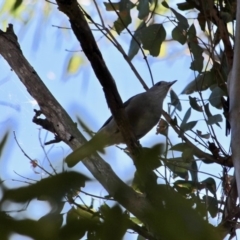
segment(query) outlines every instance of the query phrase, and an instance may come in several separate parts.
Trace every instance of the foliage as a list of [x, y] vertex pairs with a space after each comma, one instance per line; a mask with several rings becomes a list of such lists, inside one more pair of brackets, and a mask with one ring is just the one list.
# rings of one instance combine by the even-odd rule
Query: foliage
[[[162, 1], [140, 0], [134, 3], [128, 0], [121, 0], [117, 2], [104, 2], [105, 11], [114, 13], [116, 18], [110, 27], [96, 23], [90, 15], [82, 9], [86, 17], [121, 53], [132, 68], [140, 82], [144, 82], [138, 74], [131, 62], [139, 55], [143, 55], [147, 65], [147, 55], [158, 57], [161, 53], [164, 43], [170, 40], [186, 47], [190, 53], [191, 61], [189, 68], [194, 71], [195, 77], [184, 89], [181, 94], [187, 95], [188, 103], [183, 105], [175, 92], [171, 91], [170, 113], [162, 113], [167, 121], [161, 120], [157, 127], [157, 133], [166, 136], [166, 144], [157, 145], [150, 149], [142, 148], [137, 164], [135, 162], [136, 171], [132, 175], [132, 181], [131, 188], [148, 199], [154, 208], [162, 214], [158, 214], [150, 211], [144, 214], [151, 216], [153, 220], [151, 224], [158, 224], [161, 234], [156, 236], [148, 225], [139, 219], [128, 209], [122, 209], [118, 203], [110, 205], [108, 201], [116, 200], [116, 196], [104, 196], [104, 202], [95, 210], [91, 204], [79, 204], [77, 200], [83, 195], [82, 187], [90, 180], [82, 174], [73, 172], [54, 173], [39, 181], [17, 189], [8, 189], [2, 182], [2, 197], [1, 202], [0, 231], [5, 240], [14, 232], [37, 239], [122, 239], [128, 230], [132, 230], [138, 234], [138, 239], [204, 239], [219, 239], [229, 234], [231, 238], [235, 233], [232, 229], [237, 225], [235, 202], [229, 207], [227, 203], [233, 185], [232, 178], [228, 171], [232, 166], [231, 156], [224, 148], [224, 140], [218, 138], [217, 132], [221, 127], [220, 123], [226, 121], [227, 113], [223, 114], [222, 110], [227, 94], [227, 77], [232, 66], [234, 37], [229, 29], [233, 26], [236, 18], [236, 1], [210, 1], [206, 4], [202, 1], [187, 0], [177, 4], [177, 9], [171, 1]], [[5, 210], [12, 206], [9, 201], [17, 203], [26, 204], [34, 199], [48, 202], [51, 206], [51, 211], [37, 221], [26, 218], [20, 220], [11, 216]], [[203, 181], [199, 180], [199, 164], [217, 164], [223, 167], [222, 177], [213, 176], [211, 172]], [[73, 53], [67, 65], [68, 74], [76, 74], [82, 63], [82, 59], [78, 54]], [[127, 32], [131, 36], [127, 55], [117, 40]], [[24, 7], [24, 1], [17, 0], [8, 10], [18, 19], [18, 10]], [[218, 196], [216, 181], [219, 177], [222, 182], [223, 196]], [[218, 227], [214, 227], [207, 221], [209, 217], [221, 219]], [[172, 128], [179, 140], [174, 144], [168, 132]], [[194, 20], [187, 18], [185, 13], [190, 10], [195, 12]], [[1, 154], [8, 134], [5, 134], [0, 144]], [[205, 129], [199, 129], [199, 121], [205, 122]], [[69, 202], [73, 206], [65, 212], [63, 210]], [[192, 118], [194, 114], [200, 114], [202, 120]], [[158, 178], [162, 178], [165, 184], [159, 184]], [[158, 18], [159, 11], [164, 14], [163, 18]], [[170, 22], [172, 26], [171, 30], [167, 27]], [[139, 25], [134, 24], [137, 18]], [[99, 10], [99, 18], [103, 19]], [[39, 164], [33, 167], [40, 168]], [[190, 232], [194, 227], [196, 231]]]

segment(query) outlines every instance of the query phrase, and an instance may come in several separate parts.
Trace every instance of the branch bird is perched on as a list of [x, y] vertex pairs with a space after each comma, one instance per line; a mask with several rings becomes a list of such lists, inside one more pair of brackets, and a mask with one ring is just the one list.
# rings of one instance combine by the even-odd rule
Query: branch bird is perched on
[[[169, 82], [161, 81], [157, 83], [147, 91], [136, 95], [132, 97], [123, 104], [126, 114], [128, 118], [133, 131], [137, 139], [141, 138], [149, 132], [157, 123], [161, 115], [162, 108], [163, 102], [170, 88], [176, 81]], [[85, 144], [81, 146], [77, 149], [67, 156], [65, 160], [68, 166], [68, 167], [72, 167], [85, 158], [90, 155], [94, 152], [100, 150], [105, 147], [108, 146], [121, 143], [125, 143], [121, 133], [118, 128], [116, 123], [113, 117], [111, 116], [100, 129], [92, 139]]]

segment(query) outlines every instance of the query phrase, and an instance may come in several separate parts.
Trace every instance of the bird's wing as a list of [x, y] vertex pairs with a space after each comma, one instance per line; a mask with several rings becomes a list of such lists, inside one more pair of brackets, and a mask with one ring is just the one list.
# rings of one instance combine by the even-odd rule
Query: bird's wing
[[[130, 98], [125, 102], [123, 103], [123, 107], [126, 108], [132, 99], [139, 95], [139, 94], [136, 95]], [[102, 126], [100, 129], [101, 129], [107, 125], [113, 118], [113, 116], [110, 116]]]

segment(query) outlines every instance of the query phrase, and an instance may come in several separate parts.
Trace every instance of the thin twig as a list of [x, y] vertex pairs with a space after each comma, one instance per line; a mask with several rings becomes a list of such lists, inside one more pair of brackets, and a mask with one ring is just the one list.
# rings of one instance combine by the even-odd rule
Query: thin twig
[[31, 162], [32, 163], [33, 163], [43, 171], [47, 174], [51, 176], [52, 176], [52, 174], [46, 170], [37, 163], [38, 162], [34, 160], [29, 157], [21, 147], [16, 137], [15, 131], [13, 131], [14, 137], [15, 140], [18, 146], [26, 158], [27, 157]]
[[140, 43], [139, 42], [136, 38], [131, 32], [125, 24], [120, 15], [116, 9], [114, 5], [111, 1], [112, 0], [108, 0], [115, 12], [118, 16], [118, 17], [123, 25], [126, 29], [129, 34], [134, 40], [138, 45], [140, 50], [141, 50], [143, 57], [143, 58], [145, 61], [149, 71], [151, 80], [153, 85], [154, 85], [154, 81], [153, 76], [151, 71], [150, 66], [148, 62], [147, 57], [144, 52], [142, 48]]
[[57, 173], [50, 160], [48, 157], [48, 154], [46, 153], [44, 145], [42, 143], [41, 138], [40, 134], [41, 136], [40, 131], [41, 133], [41, 129], [39, 129], [39, 133], [38, 136], [40, 144], [41, 147], [48, 162], [50, 166], [56, 175], [57, 175]]

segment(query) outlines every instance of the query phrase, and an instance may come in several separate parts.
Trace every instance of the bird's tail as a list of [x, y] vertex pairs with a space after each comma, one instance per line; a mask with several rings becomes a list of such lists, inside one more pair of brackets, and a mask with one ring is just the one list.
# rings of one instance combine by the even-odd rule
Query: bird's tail
[[66, 157], [65, 162], [67, 163], [68, 167], [72, 167], [74, 166], [80, 161], [89, 156], [97, 151], [102, 150], [105, 145], [102, 140], [104, 139], [100, 138], [96, 135], [89, 141], [87, 142], [86, 143], [75, 150], [70, 154]]

